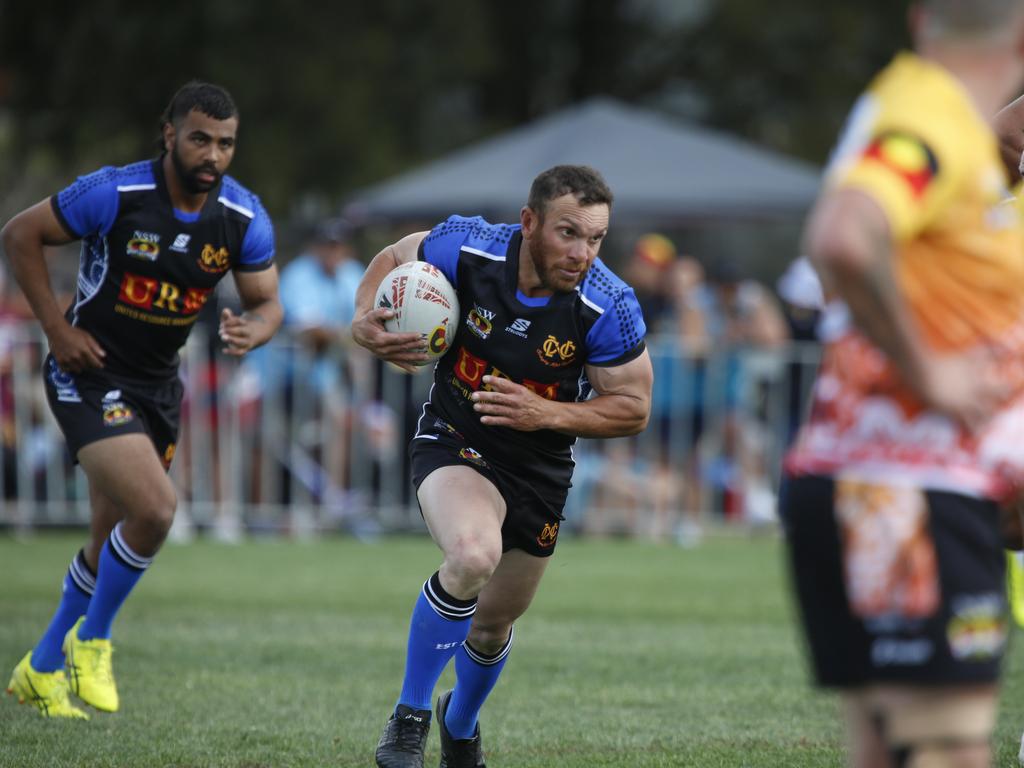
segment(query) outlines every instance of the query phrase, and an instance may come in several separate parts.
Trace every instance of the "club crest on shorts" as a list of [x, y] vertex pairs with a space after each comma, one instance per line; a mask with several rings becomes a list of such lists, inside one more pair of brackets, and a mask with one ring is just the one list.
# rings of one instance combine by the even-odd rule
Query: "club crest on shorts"
[[479, 452], [470, 447], [465, 447], [459, 450], [459, 457], [475, 465], [482, 467], [486, 467], [487, 463]]
[[1008, 632], [1007, 619], [1004, 602], [999, 595], [994, 593], [968, 596], [957, 596], [952, 602], [952, 617], [947, 626], [947, 637], [953, 657], [959, 659], [985, 660], [997, 657], [1002, 651], [1006, 643]]
[[105, 427], [113, 427], [122, 425], [132, 421], [134, 418], [134, 413], [132, 409], [124, 403], [120, 401], [110, 400], [104, 399], [103, 421]]
[[553, 523], [546, 523], [539, 534], [536, 538], [538, 545], [543, 548], [549, 548], [554, 546], [556, 542], [559, 530], [559, 522]]

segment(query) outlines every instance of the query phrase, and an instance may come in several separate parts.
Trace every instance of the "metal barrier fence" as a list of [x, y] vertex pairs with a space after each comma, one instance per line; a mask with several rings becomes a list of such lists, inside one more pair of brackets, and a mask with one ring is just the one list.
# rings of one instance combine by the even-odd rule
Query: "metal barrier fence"
[[[408, 476], [406, 447], [432, 379], [428, 372], [410, 377], [354, 348], [317, 357], [286, 332], [241, 361], [221, 355], [200, 326], [182, 351], [182, 377], [185, 383], [182, 428], [171, 473], [179, 494], [178, 531], [195, 526], [227, 539], [259, 531], [304, 535], [340, 529], [360, 534], [422, 528]], [[691, 356], [670, 337], [648, 339], [655, 370], [655, 388], [650, 427], [637, 437], [600, 441], [580, 440], [574, 452], [577, 467], [566, 513], [566, 527], [586, 533], [678, 536], [711, 517], [758, 522], [771, 520], [782, 455], [802, 411], [820, 357], [817, 344], [796, 344], [773, 350], [718, 349], [708, 357]], [[46, 343], [34, 323], [0, 327], [0, 414], [3, 424], [0, 525], [21, 528], [88, 523], [88, 485], [81, 470], [74, 467], [46, 404], [40, 371]]]

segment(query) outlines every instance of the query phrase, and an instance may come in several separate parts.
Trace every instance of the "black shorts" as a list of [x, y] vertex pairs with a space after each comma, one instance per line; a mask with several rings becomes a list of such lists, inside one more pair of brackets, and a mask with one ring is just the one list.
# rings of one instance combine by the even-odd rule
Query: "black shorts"
[[417, 490], [425, 478], [436, 469], [446, 466], [469, 466], [491, 482], [506, 502], [506, 516], [502, 526], [503, 551], [518, 549], [539, 557], [549, 557], [554, 551], [561, 522], [564, 518], [562, 513], [571, 483], [572, 464], [557, 468], [549, 466], [532, 468], [526, 465], [514, 467], [490, 460], [484, 452], [468, 445], [461, 434], [438, 419], [432, 429], [423, 431], [410, 442], [409, 451], [413, 484]]
[[50, 407], [65, 437], [69, 452], [76, 463], [79, 450], [90, 443], [109, 437], [134, 433], [145, 433], [150, 437], [165, 468], [169, 467], [175, 451], [179, 430], [183, 386], [179, 378], [151, 381], [125, 378], [99, 369], [73, 374], [62, 371], [50, 355], [43, 364], [44, 383]]
[[857, 687], [872, 683], [915, 684], [971, 684], [996, 682], [1008, 632], [1004, 574], [1005, 564], [995, 502], [949, 493], [845, 482], [821, 477], [790, 478], [784, 502], [791, 568], [815, 675], [819, 685], [842, 688]]

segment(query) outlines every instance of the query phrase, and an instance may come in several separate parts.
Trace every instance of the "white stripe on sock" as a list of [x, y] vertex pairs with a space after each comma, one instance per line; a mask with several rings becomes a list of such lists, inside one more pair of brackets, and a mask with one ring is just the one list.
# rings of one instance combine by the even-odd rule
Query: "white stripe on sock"
[[121, 533], [121, 527], [124, 522], [119, 522], [112, 532], [109, 540], [114, 551], [129, 565], [139, 570], [146, 570], [151, 564], [154, 558], [150, 557], [143, 557], [134, 552], [125, 542]]
[[512, 647], [514, 636], [514, 626], [510, 630], [509, 637], [502, 649], [494, 656], [484, 656], [475, 651], [468, 642], [463, 644], [463, 648], [471, 660], [483, 666], [492, 666], [498, 663], [508, 655]]
[[469, 607], [459, 607], [453, 606], [440, 599], [436, 594], [430, 584], [430, 578], [424, 583], [423, 590], [425, 595], [429, 603], [436, 613], [444, 618], [458, 620], [472, 617], [476, 610], [476, 604], [475, 600]]
[[92, 575], [80, 561], [80, 556], [76, 554], [69, 567], [69, 574], [72, 580], [81, 591], [91, 596], [94, 592], [95, 588], [95, 579]]

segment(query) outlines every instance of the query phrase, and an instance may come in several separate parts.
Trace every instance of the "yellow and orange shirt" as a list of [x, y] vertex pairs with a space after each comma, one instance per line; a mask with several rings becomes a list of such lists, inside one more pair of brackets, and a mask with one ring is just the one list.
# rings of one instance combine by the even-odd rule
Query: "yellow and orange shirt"
[[[880, 74], [856, 106], [827, 173], [826, 184], [831, 189], [856, 189], [868, 195], [880, 206], [891, 226], [896, 281], [926, 344], [938, 353], [960, 353], [979, 348], [993, 353], [1014, 394], [987, 426], [974, 436], [941, 414], [926, 410], [906, 386], [886, 356], [849, 322], [840, 322], [829, 335], [809, 417], [786, 461], [790, 474], [847, 474], [869, 481], [890, 482], [1001, 499], [1024, 483], [1024, 238], [1018, 206], [1004, 204], [1008, 194], [994, 134], [959, 82], [946, 70], [918, 56], [902, 53]], [[843, 317], [842, 307], [831, 307], [833, 317]]]

